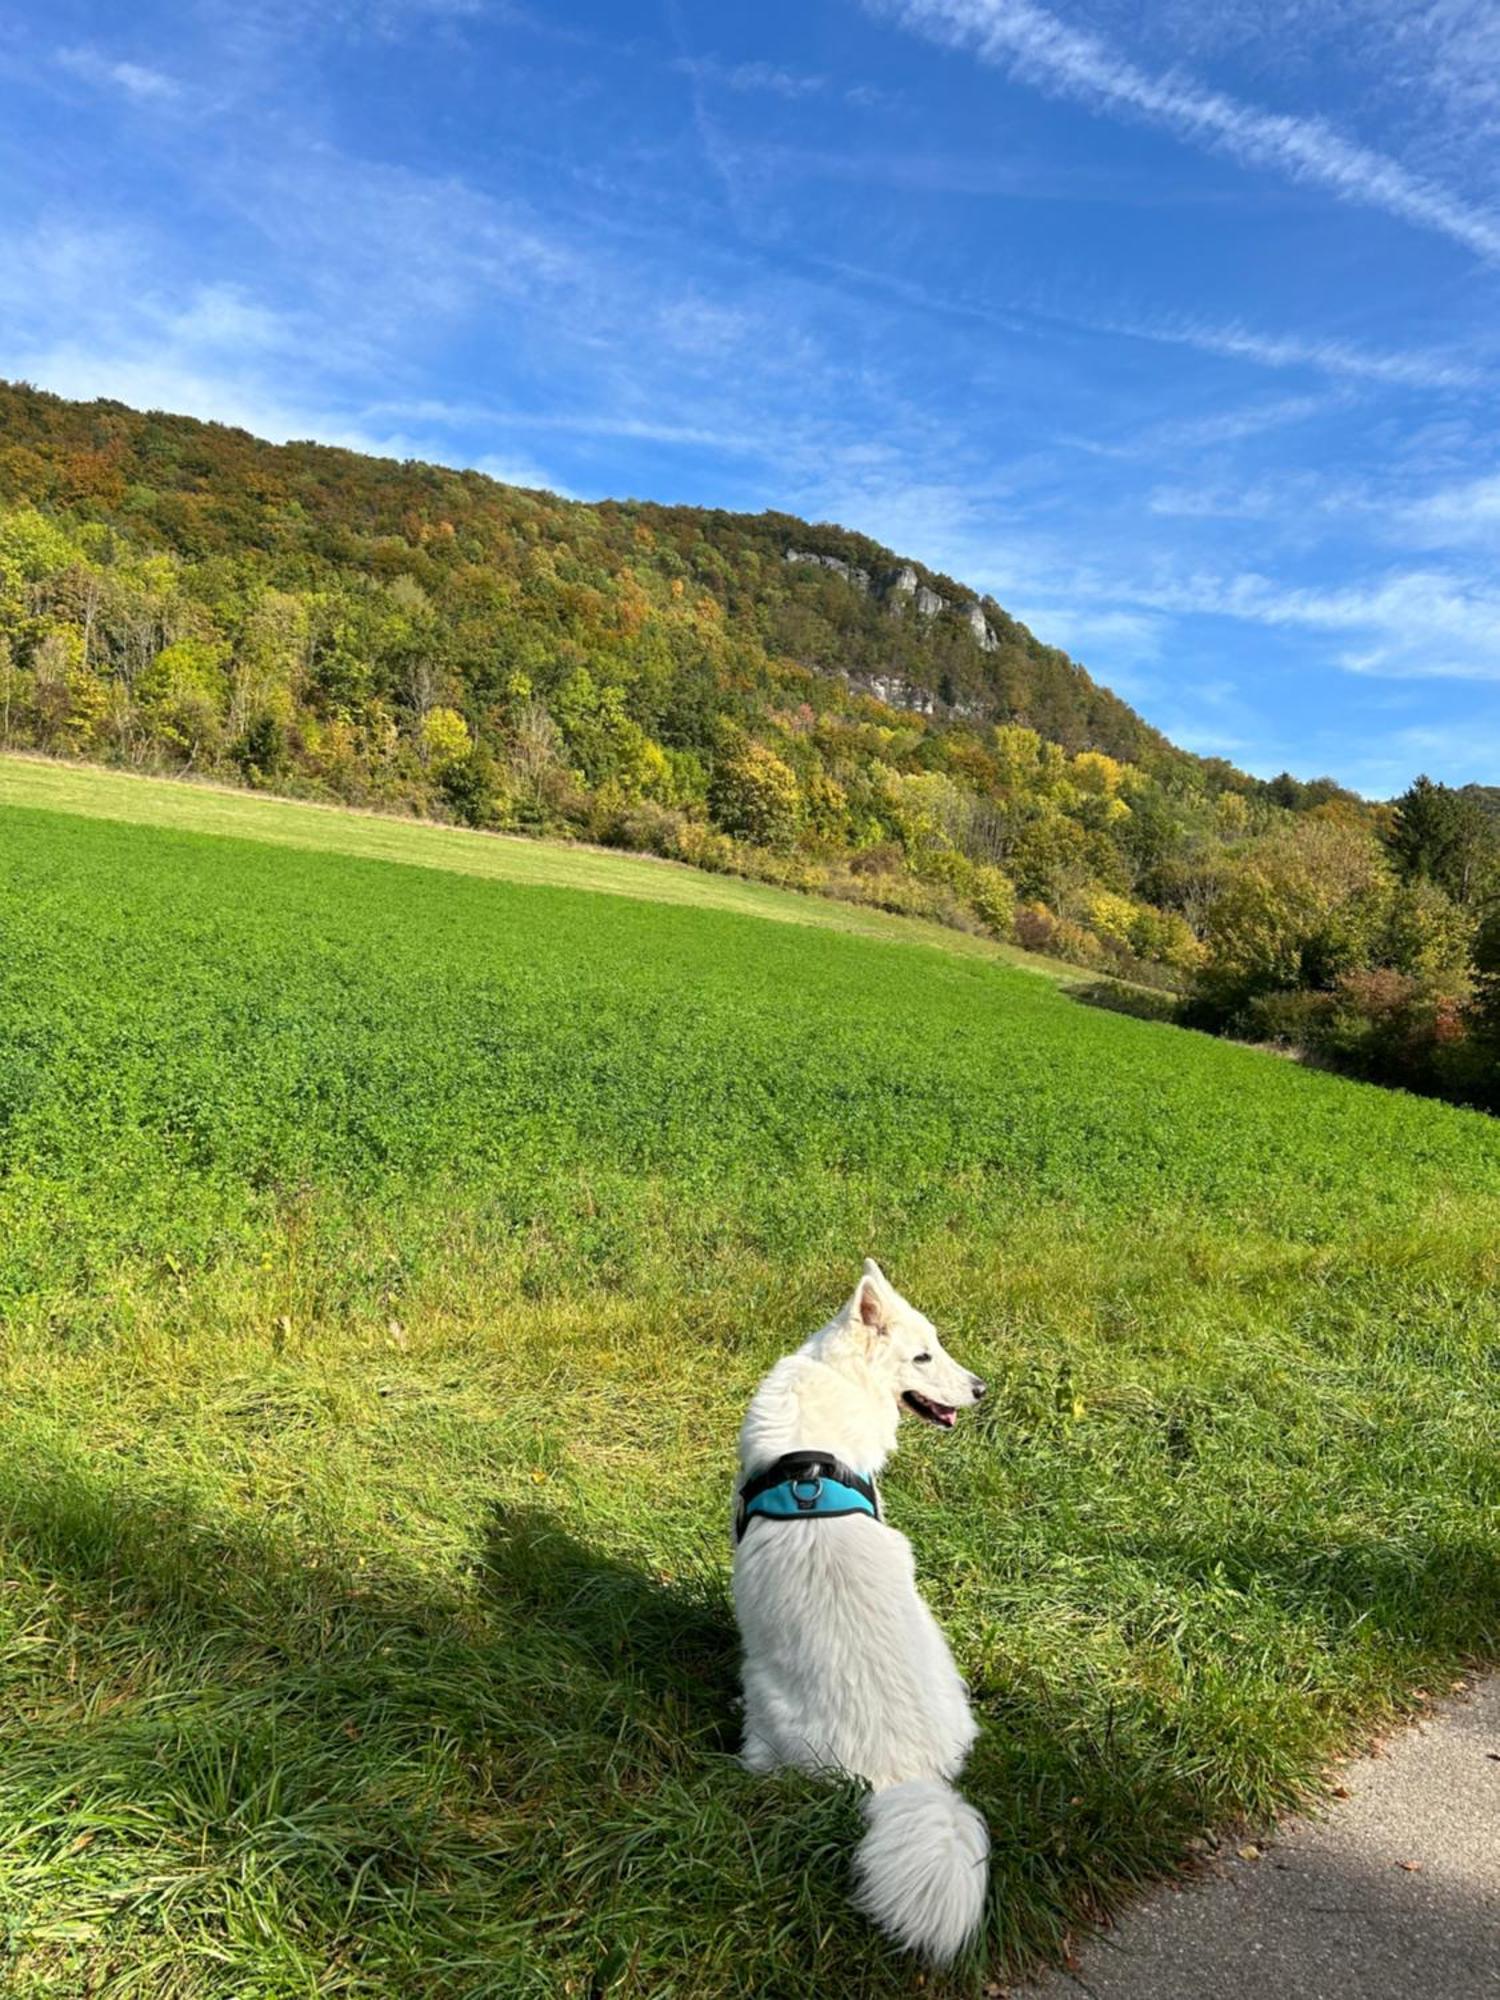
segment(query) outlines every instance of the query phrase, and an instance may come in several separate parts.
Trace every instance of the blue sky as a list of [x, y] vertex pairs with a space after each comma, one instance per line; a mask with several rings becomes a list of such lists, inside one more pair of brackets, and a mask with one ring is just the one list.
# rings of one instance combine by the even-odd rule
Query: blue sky
[[836, 518], [989, 592], [1185, 744], [1267, 774], [1285, 766], [1389, 795], [1421, 768], [1452, 781], [1500, 779], [1500, 7], [1473, 0], [795, 0], [731, 8], [669, 0], [140, 0], [132, 7], [55, 0], [0, 10], [0, 374], [291, 435], [467, 465], [585, 497], [626, 495]]

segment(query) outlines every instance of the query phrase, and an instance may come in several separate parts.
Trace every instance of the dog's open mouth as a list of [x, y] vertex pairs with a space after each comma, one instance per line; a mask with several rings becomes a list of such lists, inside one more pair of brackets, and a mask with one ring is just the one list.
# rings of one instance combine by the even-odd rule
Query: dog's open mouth
[[906, 1390], [902, 1399], [909, 1408], [929, 1422], [944, 1428], [951, 1428], [956, 1424], [957, 1409], [932, 1400], [912, 1390]]

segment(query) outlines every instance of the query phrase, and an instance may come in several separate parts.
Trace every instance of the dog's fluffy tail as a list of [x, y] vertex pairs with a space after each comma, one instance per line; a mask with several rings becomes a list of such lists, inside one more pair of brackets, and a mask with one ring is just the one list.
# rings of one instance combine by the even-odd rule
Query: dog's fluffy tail
[[987, 1892], [988, 1831], [979, 1813], [942, 1780], [918, 1778], [869, 1793], [864, 1804], [868, 1827], [855, 1856], [856, 1905], [894, 1941], [936, 1963], [945, 1964], [957, 1954], [980, 1926]]

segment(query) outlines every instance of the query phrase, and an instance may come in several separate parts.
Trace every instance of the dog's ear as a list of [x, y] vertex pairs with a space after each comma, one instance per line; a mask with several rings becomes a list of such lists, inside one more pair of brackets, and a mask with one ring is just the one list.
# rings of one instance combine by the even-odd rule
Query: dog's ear
[[888, 1333], [888, 1305], [890, 1289], [877, 1263], [868, 1257], [864, 1263], [862, 1275], [854, 1297], [854, 1316], [876, 1335]]

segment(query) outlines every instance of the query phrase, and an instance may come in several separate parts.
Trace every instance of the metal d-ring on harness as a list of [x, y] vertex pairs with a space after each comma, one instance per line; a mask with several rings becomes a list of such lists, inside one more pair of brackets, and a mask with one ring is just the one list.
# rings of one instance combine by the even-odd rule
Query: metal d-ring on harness
[[751, 1518], [784, 1521], [833, 1518], [860, 1513], [881, 1520], [878, 1490], [873, 1481], [847, 1467], [834, 1455], [821, 1451], [806, 1450], [785, 1454], [744, 1483], [736, 1495], [735, 1540], [740, 1541]]

